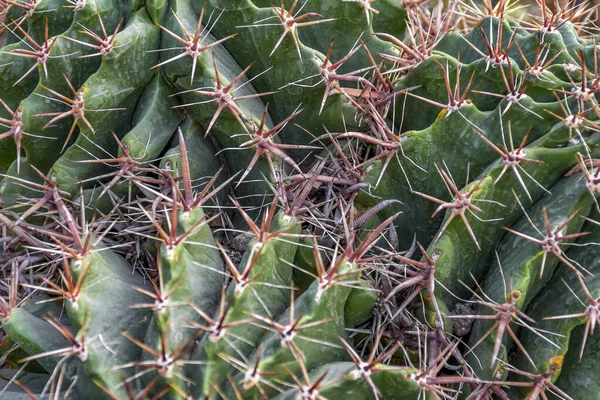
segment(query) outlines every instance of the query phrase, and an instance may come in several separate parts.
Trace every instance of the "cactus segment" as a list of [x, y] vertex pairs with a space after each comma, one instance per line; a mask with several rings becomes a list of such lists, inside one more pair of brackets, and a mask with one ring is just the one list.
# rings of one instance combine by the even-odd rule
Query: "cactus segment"
[[[506, 322], [497, 321], [495, 327], [493, 319], [476, 321], [473, 328], [477, 334], [472, 338], [481, 338], [486, 332], [493, 331], [486, 339], [472, 340], [471, 345], [478, 344], [474, 350], [474, 356], [493, 350], [493, 354], [497, 354], [502, 343], [502, 324], [514, 341], [518, 330], [534, 330], [532, 317], [522, 313], [549, 280], [559, 261], [566, 261], [574, 274], [585, 274], [585, 271], [568, 261], [564, 253], [564, 246], [585, 233], [580, 231], [584, 221], [579, 215], [587, 215], [595, 200], [586, 187], [586, 180], [584, 174], [577, 174], [562, 180], [550, 189], [552, 195], [543, 196], [516, 224], [511, 227], [499, 246], [496, 261], [481, 287], [488, 301], [507, 307], [509, 318]], [[495, 309], [486, 303], [478, 307], [477, 314], [492, 315]], [[515, 331], [508, 331], [507, 323], [516, 321], [526, 328], [515, 327]], [[491, 366], [495, 365], [494, 355]], [[488, 366], [483, 366], [484, 374]], [[520, 341], [516, 345], [523, 347]], [[542, 334], [546, 341], [550, 340]], [[507, 341], [509, 335], [504, 335]]]
[[597, 44], [596, 7], [574, 0], [529, 6], [527, 12], [509, 1], [439, 2], [404, 0], [0, 0], [0, 397], [55, 399], [208, 399], [387, 400], [595, 398], [593, 375], [599, 345], [593, 334], [599, 320], [598, 247], [600, 227], [600, 48]]
[[[600, 235], [593, 222], [586, 222], [582, 231], [591, 233], [578, 239], [575, 246], [568, 249], [566, 256], [570, 263], [581, 266], [590, 272], [582, 276], [575, 274], [566, 264], [561, 263], [543, 291], [538, 294], [527, 309], [527, 313], [538, 322], [535, 328], [554, 333], [551, 344], [542, 340], [531, 332], [524, 332], [522, 336], [523, 345], [530, 349], [530, 354], [536, 365], [538, 371], [548, 371], [554, 362], [556, 370], [551, 378], [554, 382], [562, 376], [563, 368], [567, 366], [573, 375], [577, 376], [573, 369], [583, 358], [584, 352], [593, 351], [594, 345], [586, 343], [593, 339], [593, 329], [598, 319], [597, 301], [599, 289], [597, 276], [599, 251], [596, 244]], [[519, 369], [530, 370], [530, 366], [523, 365], [523, 357], [518, 357], [516, 362]], [[598, 216], [597, 212], [589, 216], [593, 218]], [[575, 393], [576, 391], [569, 392], [564, 385], [566, 393]], [[564, 381], [569, 382], [568, 376]]]

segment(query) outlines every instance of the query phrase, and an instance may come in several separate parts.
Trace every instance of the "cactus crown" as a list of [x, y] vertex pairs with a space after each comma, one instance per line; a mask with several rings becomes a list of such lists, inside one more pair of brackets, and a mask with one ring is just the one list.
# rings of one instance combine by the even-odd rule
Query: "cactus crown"
[[66, 0], [0, 0], [0, 211], [2, 280], [0, 302], [0, 393], [12, 398], [156, 399], [332, 399], [342, 395], [352, 399], [481, 399], [594, 398], [600, 387], [590, 376], [600, 345], [593, 333], [600, 320], [600, 125], [600, 80], [593, 7], [572, 1], [538, 2], [534, 13], [508, 1], [474, 3], [397, 0], [198, 0]]

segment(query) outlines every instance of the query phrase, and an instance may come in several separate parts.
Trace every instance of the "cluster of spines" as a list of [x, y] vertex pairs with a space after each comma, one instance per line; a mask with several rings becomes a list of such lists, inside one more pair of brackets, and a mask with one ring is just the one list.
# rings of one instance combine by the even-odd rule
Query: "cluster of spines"
[[[203, 28], [203, 8], [198, 21], [182, 21], [181, 15], [188, 6], [181, 1], [174, 9], [170, 25], [160, 26], [162, 31], [185, 46], [185, 50], [152, 65], [164, 67], [166, 78], [175, 81], [175, 92], [182, 96], [182, 105], [196, 118], [209, 123], [206, 133], [212, 130], [220, 147], [256, 146], [244, 169], [234, 165], [231, 155], [228, 161], [229, 167], [243, 172], [238, 186], [256, 166], [271, 179], [284, 176], [283, 169], [272, 162], [271, 154], [290, 166], [297, 173], [289, 177], [290, 183], [280, 182], [274, 187], [282, 198], [285, 210], [292, 215], [305, 206], [303, 213], [317, 218], [304, 221], [315, 230], [323, 229], [327, 219], [356, 206], [372, 206], [374, 198], [380, 203], [373, 207], [388, 217], [398, 210], [388, 206], [400, 200], [423, 213], [421, 205], [430, 200], [439, 204], [439, 210], [449, 209], [445, 222], [435, 236], [440, 225], [424, 223], [424, 219], [406, 212], [400, 218], [408, 217], [407, 221], [421, 220], [418, 225], [402, 224], [412, 230], [416, 227], [421, 241], [434, 237], [430, 249], [431, 255], [421, 262], [409, 261], [410, 258], [395, 254], [387, 258], [398, 260], [415, 268], [398, 287], [391, 286], [384, 296], [386, 307], [401, 294], [402, 303], [390, 313], [392, 324], [397, 321], [420, 293], [425, 305], [432, 311], [433, 331], [422, 336], [419, 332], [416, 337], [427, 342], [427, 346], [447, 346], [445, 352], [438, 349], [439, 357], [430, 357], [430, 365], [421, 372], [407, 375], [427, 392], [443, 395], [442, 385], [462, 383], [476, 387], [475, 392], [483, 385], [489, 390], [500, 391], [499, 384], [475, 378], [469, 370], [461, 377], [446, 378], [434, 376], [439, 372], [439, 366], [451, 355], [461, 360], [448, 339], [438, 337], [445, 324], [443, 316], [447, 312], [438, 301], [438, 296], [444, 297], [448, 304], [456, 303], [436, 283], [436, 279], [454, 294], [467, 293], [461, 286], [464, 281], [472, 289], [473, 282], [466, 282], [472, 273], [476, 283], [484, 277], [490, 262], [478, 258], [476, 271], [467, 271], [463, 268], [454, 268], [458, 263], [453, 257], [463, 258], [459, 263], [469, 265], [464, 261], [470, 257], [487, 258], [494, 254], [489, 250], [499, 242], [503, 226], [511, 226], [519, 217], [528, 213], [515, 205], [526, 198], [532, 203], [543, 195], [572, 165], [578, 154], [585, 181], [579, 194], [589, 202], [594, 196], [587, 198], [587, 190], [596, 195], [598, 174], [593, 159], [597, 151], [597, 138], [593, 137], [586, 143], [589, 130], [595, 130], [593, 115], [598, 112], [594, 95], [598, 81], [596, 68], [586, 64], [586, 54], [570, 47], [571, 54], [549, 53], [555, 35], [560, 32], [565, 43], [577, 28], [573, 21], [587, 17], [588, 13], [584, 8], [558, 4], [551, 14], [543, 5], [543, 15], [537, 33], [526, 34], [507, 24], [505, 6], [502, 2], [494, 8], [487, 6], [485, 11], [478, 10], [482, 17], [492, 16], [500, 19], [477, 20], [477, 29], [471, 34], [459, 38], [464, 47], [456, 46], [454, 51], [462, 50], [462, 60], [468, 60], [471, 64], [463, 64], [447, 49], [454, 43], [452, 34], [444, 35], [449, 29], [451, 18], [439, 8], [435, 8], [428, 17], [419, 8], [407, 4], [410, 40], [401, 41], [383, 33], [375, 36], [389, 40], [394, 47], [387, 45], [386, 50], [389, 54], [382, 54], [382, 58], [393, 63], [393, 65], [376, 64], [370, 50], [372, 44], [356, 46], [345, 55], [338, 56], [338, 63], [329, 65], [329, 59], [336, 59], [332, 44], [324, 58], [317, 57], [318, 76], [325, 87], [325, 95], [320, 94], [309, 116], [298, 121], [292, 129], [284, 129], [284, 145], [271, 138], [292, 119], [300, 114], [296, 111], [284, 114], [279, 104], [274, 113], [281, 122], [277, 125], [268, 122], [269, 114], [265, 106], [262, 120], [259, 113], [236, 107], [235, 99], [257, 99], [260, 95], [273, 96], [269, 91], [232, 97], [228, 94], [248, 69], [228, 77], [233, 82], [225, 85], [221, 82], [216, 60], [201, 53], [222, 43], [226, 48], [231, 35], [224, 32], [230, 24], [214, 24], [213, 28], [222, 39], [210, 42], [210, 29]], [[129, 204], [127, 209], [134, 216], [129, 216], [137, 247], [139, 242], [137, 231], [144, 232], [158, 231], [164, 245], [166, 261], [175, 256], [175, 249], [186, 240], [194, 231], [176, 232], [179, 185], [167, 171], [156, 171], [137, 162], [142, 153], [149, 161], [158, 158], [162, 148], [156, 150], [148, 157], [146, 149], [152, 138], [148, 137], [135, 156], [131, 151], [134, 142], [139, 147], [140, 142], [121, 140], [109, 134], [111, 124], [103, 125], [105, 141], [84, 145], [85, 139], [77, 141], [75, 147], [88, 152], [109, 146], [118, 147], [124, 156], [108, 159], [95, 155], [96, 159], [76, 160], [86, 165], [105, 165], [112, 162], [119, 163], [121, 169], [107, 185], [96, 193], [86, 193], [92, 200], [109, 197], [109, 207], [116, 197], [110, 193], [118, 189], [118, 181], [126, 178], [129, 182], [129, 188], [122, 186], [120, 190], [129, 190], [130, 197], [132, 184], [152, 202], [152, 215], [140, 204]], [[19, 219], [3, 221], [9, 229], [22, 236], [29, 246], [45, 247], [36, 237], [47, 235], [50, 225], [39, 228], [25, 221], [25, 217], [36, 214], [41, 209], [57, 210], [59, 219], [50, 226], [65, 225], [71, 237], [68, 244], [54, 246], [53, 255], [65, 251], [75, 260], [84, 258], [86, 251], [63, 197], [78, 195], [78, 187], [68, 185], [58, 174], [76, 165], [66, 158], [47, 179], [40, 171], [39, 178], [45, 180], [33, 188], [44, 191], [44, 197], [37, 199]], [[356, 130], [368, 128], [368, 133], [348, 131], [333, 133], [318, 138], [321, 143], [330, 139], [332, 146], [327, 157], [308, 173], [304, 173], [296, 161], [281, 150], [315, 150], [299, 143], [288, 144], [288, 140], [298, 127], [307, 128], [306, 121], [316, 114], [326, 114], [325, 119], [335, 127], [341, 127], [340, 120], [332, 120], [331, 115], [336, 108], [325, 102], [329, 95], [338, 95], [335, 101], [348, 101], [340, 107], [349, 115], [357, 111], [360, 122]], [[75, 90], [76, 85], [65, 75], [62, 92], [41, 85], [37, 95], [48, 100], [58, 98], [69, 103], [70, 111], [43, 110], [32, 117], [54, 117], [54, 122], [67, 117], [77, 118], [71, 126], [63, 126], [63, 137], [66, 132], [65, 147], [79, 119], [80, 136], [85, 138], [86, 128], [94, 134], [98, 128], [85, 117], [92, 112], [104, 111], [116, 115], [120, 107], [92, 108], [85, 101], [85, 92]], [[272, 57], [285, 50], [284, 46], [292, 44], [300, 60], [306, 60], [307, 49], [298, 38], [297, 29], [336, 22], [332, 19], [310, 12], [293, 14], [297, 1], [286, 9], [284, 3], [271, 7], [284, 29], [270, 52]], [[576, 232], [565, 236], [559, 223], [557, 231], [553, 226], [541, 239], [515, 231], [518, 236], [542, 246], [544, 259], [550, 254], [569, 264], [556, 242], [575, 238]], [[481, 146], [490, 146], [477, 157], [469, 157], [469, 165], [457, 165], [465, 159], [455, 149], [441, 140], [442, 133], [451, 139], [468, 133], [473, 141], [481, 139]], [[411, 132], [404, 134], [406, 127], [396, 130], [397, 119], [416, 107], [423, 107], [423, 101], [442, 109], [441, 113], [424, 113], [427, 120], [406, 121], [408, 129], [421, 129], [437, 120], [432, 127], [422, 132]], [[247, 142], [222, 136], [224, 129], [218, 127], [219, 113], [226, 107], [251, 139]], [[186, 85], [187, 77], [191, 76], [192, 84], [196, 75], [196, 65], [203, 62], [202, 71], [212, 64], [214, 73], [214, 93]], [[341, 198], [327, 197], [326, 203], [335, 202], [333, 206], [320, 207], [309, 195], [319, 191], [322, 185], [341, 184]], [[211, 112], [209, 119], [193, 106], [196, 100], [187, 101], [189, 93], [217, 98], [217, 113]], [[387, 229], [392, 247], [409, 244], [413, 235], [392, 226]], [[508, 297], [493, 301], [507, 304], [496, 304], [497, 312], [506, 314], [524, 294], [511, 289]], [[495, 220], [492, 207], [502, 207], [504, 213], [507, 201], [514, 201], [509, 190], [498, 191], [499, 183], [506, 183], [505, 188], [516, 190], [517, 199], [501, 222]], [[181, 152], [181, 164], [186, 201], [181, 200], [184, 216], [190, 206], [191, 180], [185, 170], [184, 152]], [[425, 82], [436, 81], [442, 97], [432, 99], [414, 87]], [[82, 167], [83, 173], [78, 179], [83, 182], [93, 182], [108, 177], [95, 168]], [[20, 141], [18, 108], [14, 111], [8, 106], [12, 119], [2, 122], [10, 125], [9, 135]], [[483, 76], [496, 73], [492, 87], [470, 87], [477, 73]], [[239, 289], [248, 285], [249, 280], [230, 266], [229, 273]], [[433, 168], [424, 167], [425, 152], [433, 153], [450, 166], [433, 163]], [[369, 65], [356, 67], [352, 55], [363, 48]], [[466, 251], [458, 256], [453, 248], [455, 237], [469, 249], [475, 246], [478, 251]], [[370, 2], [360, 2], [368, 21], [377, 14]], [[461, 191], [460, 182], [483, 171], [480, 179]], [[170, 71], [167, 67], [171, 63], [187, 56], [191, 59], [191, 75], [187, 70], [190, 64], [179, 64]], [[102, 26], [104, 35], [99, 51], [102, 56], [108, 55], [107, 44], [112, 44]], [[355, 375], [362, 377], [370, 376], [370, 370], [355, 359], [359, 367]], [[171, 295], [181, 286], [180, 279], [172, 282], [172, 291], [160, 290], [160, 296]], [[589, 49], [579, 43], [569, 43], [583, 48], [596, 65], [596, 51], [593, 43], [590, 57]], [[30, 185], [23, 177], [14, 176], [6, 181], [10, 184]], [[156, 220], [166, 205], [162, 203], [170, 204], [171, 210], [161, 224]], [[351, 73], [339, 74], [334, 70], [348, 60]], [[432, 176], [425, 185], [415, 183], [427, 170]], [[530, 131], [527, 120], [532, 117], [540, 118], [540, 124]], [[534, 139], [539, 139], [542, 133], [556, 126], [557, 121], [559, 126], [532, 146], [527, 145]], [[527, 48], [531, 49], [531, 42], [536, 47], [534, 60], [527, 60]], [[48, 60], [46, 56], [37, 56], [36, 66], [45, 67]], [[441, 57], [430, 50], [435, 47], [445, 49], [448, 56]], [[241, 12], [233, 10], [222, 17], [236, 20]], [[499, 153], [501, 161], [485, 171], [483, 170]], [[439, 140], [432, 150], [422, 145], [428, 140]], [[250, 29], [256, 29], [270, 25], [259, 22], [244, 27]], [[565, 148], [553, 148], [559, 143], [568, 143], [569, 139], [576, 144]], [[300, 87], [303, 82], [296, 80], [281, 86]], [[443, 200], [446, 186], [454, 198], [448, 201]], [[15, 20], [16, 31], [20, 31], [25, 18]], [[534, 185], [527, 186], [519, 171], [531, 179]], [[347, 88], [340, 86], [341, 82], [357, 84], [358, 88]], [[484, 211], [493, 217], [489, 221], [476, 214]], [[330, 277], [318, 275], [320, 284], [330, 282]], [[38, 52], [50, 41], [47, 32], [42, 45], [38, 45]], [[540, 377], [548, 371], [539, 376], [530, 374], [531, 381], [546, 381]], [[355, 76], [369, 71], [373, 72], [369, 79]], [[350, 224], [352, 230], [364, 223], [364, 219]], [[499, 347], [495, 346], [492, 357], [492, 364], [498, 355]], [[121, 241], [110, 234], [112, 243], [118, 247]], [[540, 104], [535, 102], [552, 99], [556, 97], [557, 102]], [[86, 5], [74, 4], [72, 9], [81, 11]], [[514, 72], [513, 62], [522, 66], [522, 71]], [[509, 327], [504, 319], [498, 319], [498, 326]], [[449, 132], [445, 129], [458, 122], [459, 127]], [[533, 297], [536, 291], [528, 285], [528, 296]], [[30, 11], [36, 4], [30, 4], [24, 16], [31, 16]], [[487, 131], [499, 126], [501, 135]], [[375, 257], [369, 261], [383, 262], [385, 257]], [[543, 261], [541, 269], [549, 275], [548, 267]], [[451, 84], [453, 68], [456, 75], [453, 89]], [[158, 172], [158, 178], [141, 175]], [[63, 96], [71, 89], [74, 99]], [[243, 194], [249, 197], [257, 195], [252, 190]], [[402, 279], [403, 274], [394, 276], [394, 283]], [[453, 221], [452, 216], [459, 216], [463, 223]], [[532, 161], [532, 167], [524, 169], [523, 164]], [[140, 224], [139, 215], [143, 215], [148, 220]], [[520, 145], [516, 150], [512, 132]], [[576, 217], [571, 214], [566, 214], [567, 222]], [[437, 171], [442, 181], [433, 181]], [[416, 195], [423, 198], [422, 204], [415, 201]], [[74, 289], [78, 285], [65, 277]], [[376, 356], [371, 356], [366, 366], [370, 365]], [[535, 78], [524, 83], [528, 74]], [[159, 339], [167, 334], [160, 329]], [[460, 77], [464, 75], [468, 74], [461, 85]], [[505, 141], [503, 148], [499, 147], [500, 140]], [[373, 346], [376, 350], [379, 346], [378, 339]], [[444, 153], [443, 146], [453, 151]], [[245, 43], [241, 39], [230, 43]], [[548, 81], [553, 88], [547, 91]], [[170, 138], [166, 137], [162, 143], [166, 144]], [[20, 170], [20, 156], [16, 166]], [[159, 256], [154, 261], [160, 266]], [[234, 45], [231, 51], [238, 55]], [[555, 117], [561, 122], [551, 119], [548, 115]], [[333, 236], [339, 236], [339, 232], [333, 231]], [[391, 128], [386, 121], [391, 118]], [[533, 392], [542, 390], [535, 386]], [[173, 125], [178, 117], [172, 117]], [[314, 125], [310, 124], [310, 130], [314, 131]], [[164, 348], [161, 357], [166, 358]], [[444, 154], [453, 155], [451, 160]], [[466, 23], [466, 18], [457, 23]], [[487, 108], [495, 111], [486, 113]], [[505, 39], [505, 32], [511, 32]], [[508, 133], [508, 147], [505, 133]], [[400, 193], [393, 188], [400, 187]], [[478, 206], [476, 201], [486, 205]], [[167, 223], [167, 230], [161, 227]], [[81, 195], [82, 202], [87, 196]], [[175, 32], [179, 28], [182, 35]], [[561, 68], [553, 68], [562, 63]], [[576, 115], [570, 110], [578, 110]], [[109, 72], [114, 66], [106, 68]], [[265, 162], [260, 168], [259, 162]], [[552, 94], [543, 93], [542, 89]], [[160, 188], [157, 192], [154, 185]]]

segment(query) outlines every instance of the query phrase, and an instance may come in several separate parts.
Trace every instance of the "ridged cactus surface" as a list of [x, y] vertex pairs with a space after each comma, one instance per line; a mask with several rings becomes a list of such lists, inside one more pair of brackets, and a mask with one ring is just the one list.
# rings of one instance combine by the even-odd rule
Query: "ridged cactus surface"
[[595, 7], [568, 1], [523, 6], [509, 2], [438, 2], [403, 0], [26, 0], [0, 0], [0, 293], [0, 398], [17, 399], [423, 399], [590, 399], [598, 397], [600, 298], [600, 82]]

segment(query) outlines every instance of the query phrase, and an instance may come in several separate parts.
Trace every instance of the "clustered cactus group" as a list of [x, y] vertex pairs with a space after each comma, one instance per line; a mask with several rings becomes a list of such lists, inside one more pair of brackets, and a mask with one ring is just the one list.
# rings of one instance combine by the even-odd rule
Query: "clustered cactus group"
[[600, 319], [600, 83], [594, 7], [566, 0], [527, 6], [509, 2], [439, 0], [207, 0], [0, 0], [0, 268], [0, 398], [13, 399], [424, 399], [595, 399], [600, 391], [600, 337], [593, 332]]

